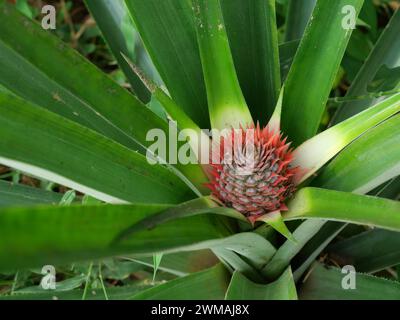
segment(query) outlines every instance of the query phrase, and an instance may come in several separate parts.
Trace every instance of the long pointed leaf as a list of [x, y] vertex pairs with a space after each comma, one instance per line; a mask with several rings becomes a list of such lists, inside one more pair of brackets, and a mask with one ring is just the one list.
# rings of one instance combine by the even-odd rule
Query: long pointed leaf
[[173, 280], [161, 285], [143, 291], [134, 296], [133, 299], [138, 300], [151, 300], [156, 299], [165, 300], [176, 299], [185, 300], [189, 299], [194, 300], [219, 300], [223, 299], [229, 280], [229, 274], [222, 265], [218, 265], [210, 269], [189, 275], [185, 277]]
[[285, 41], [291, 41], [301, 39], [311, 16], [313, 10], [316, 4], [317, 0], [300, 0], [302, 1], [294, 0], [289, 0], [286, 26], [285, 33]]
[[343, 274], [339, 268], [325, 267], [323, 265], [317, 264], [313, 269], [310, 275], [303, 286], [301, 287], [299, 295], [301, 300], [370, 300], [396, 300], [400, 299], [400, 285], [398, 282], [390, 281], [385, 279], [358, 273], [354, 274], [356, 281], [356, 287], [353, 289], [344, 290], [342, 286], [343, 277], [347, 274]]
[[400, 201], [395, 201], [387, 199], [344, 192], [313, 188], [304, 188], [296, 193], [296, 197], [288, 203], [289, 210], [284, 217], [287, 220], [294, 219], [315, 218], [327, 220], [340, 221], [369, 225], [396, 231], [400, 231]]
[[265, 239], [259, 235], [251, 232], [247, 232], [243, 233], [239, 233], [221, 240], [211, 241], [209, 247], [214, 249], [215, 248], [221, 248], [229, 250], [234, 252], [244, 257], [252, 264], [258, 269], [270, 261], [270, 260], [276, 251], [274, 247]]
[[238, 272], [235, 272], [232, 277], [226, 295], [226, 300], [297, 300], [297, 293], [290, 268], [288, 268], [275, 282], [265, 285], [254, 283], [246, 278]]
[[145, 157], [97, 133], [48, 111], [37, 107], [12, 95], [0, 94], [0, 158], [0, 162], [39, 177], [64, 185], [108, 202], [144, 202], [177, 203], [188, 198], [188, 187], [168, 169], [160, 165], [150, 165]]
[[165, 0], [125, 0], [148, 52], [168, 89], [172, 97], [201, 128], [209, 128], [209, 123], [207, 104], [207, 98], [194, 25], [191, 4], [187, 1]]
[[[400, 34], [398, 31], [400, 28], [400, 10], [397, 10], [375, 45], [368, 58], [363, 65], [347, 92], [346, 96], [360, 96], [368, 93], [368, 86], [374, 79], [374, 78], [382, 67], [385, 66], [390, 69], [395, 68], [400, 66]], [[336, 113], [332, 121], [333, 124], [337, 123], [346, 119], [376, 103], [378, 99], [366, 99], [359, 101], [354, 101], [342, 104]], [[397, 78], [397, 88], [400, 81], [400, 77]], [[396, 81], [394, 81], [392, 85], [396, 88]]]
[[340, 153], [321, 173], [313, 182], [312, 185], [326, 188], [354, 192], [362, 194], [370, 191], [386, 181], [400, 175], [400, 148], [398, 147], [400, 143], [400, 137], [398, 128], [400, 127], [400, 115], [396, 115], [369, 131]]
[[[305, 142], [295, 150], [294, 155], [295, 159], [294, 164], [299, 166], [307, 172], [302, 176], [300, 181], [303, 181], [312, 175], [321, 167], [355, 139], [367, 131], [400, 111], [400, 93], [395, 95], [356, 115], [351, 118], [328, 129]], [[389, 131], [379, 133], [390, 141]], [[394, 124], [391, 128], [394, 130]], [[391, 123], [391, 119], [387, 122]], [[395, 135], [397, 132], [393, 130]]]
[[[0, 75], [0, 83], [10, 90], [23, 98], [49, 110], [97, 131], [135, 150], [140, 149], [140, 145], [149, 145], [146, 141], [146, 135], [149, 130], [155, 128], [166, 128], [165, 124], [134, 97], [94, 66], [56, 37], [42, 29], [40, 25], [19, 14], [13, 6], [1, 0], [0, 5], [0, 67], [2, 71]], [[136, 125], [131, 125], [134, 120]]]
[[[147, 134], [150, 130], [158, 128], [168, 133], [168, 125], [140, 102], [137, 98], [124, 89], [54, 35], [42, 29], [40, 25], [23, 16], [10, 4], [4, 1], [0, 1], [0, 70], [0, 83], [14, 93], [40, 106], [98, 132], [134, 150], [138, 150], [143, 153], [153, 142], [147, 140]], [[185, 166], [178, 164], [179, 170], [199, 188], [205, 181], [205, 177], [199, 165], [189, 165]]]
[[165, 209], [166, 205], [103, 205], [99, 206], [36, 207], [32, 208], [18, 208], [2, 209], [0, 213], [0, 269], [6, 269], [41, 266], [47, 264], [59, 264], [126, 254], [142, 254], [151, 255], [156, 252], [175, 251], [184, 247], [199, 246], [199, 250], [205, 248], [199, 245], [212, 240], [220, 239], [229, 234], [225, 228], [216, 220], [205, 216], [190, 217], [169, 222], [152, 230], [148, 230], [137, 233], [134, 237], [118, 243], [113, 242], [116, 236], [127, 226], [158, 212]]
[[37, 204], [58, 204], [62, 198], [62, 194], [32, 187], [20, 184], [15, 184], [8, 182], [0, 180], [0, 207], [13, 206], [17, 206]]
[[331, 246], [327, 250], [332, 258], [345, 264], [352, 264], [359, 272], [376, 272], [400, 264], [400, 234], [397, 232], [377, 229], [373, 229], [362, 233], [353, 237], [348, 238], [338, 242]]
[[[209, 268], [216, 264], [218, 261], [216, 257], [211, 250], [205, 249], [204, 250], [190, 251], [185, 251], [167, 254], [164, 254], [159, 267], [159, 270], [173, 274], [180, 277]], [[124, 258], [144, 265], [153, 268], [153, 257], [128, 257], [124, 256]]]
[[293, 232], [293, 236], [296, 241], [286, 240], [285, 242], [276, 252], [269, 263], [262, 269], [262, 275], [268, 279], [273, 280], [280, 276], [285, 269], [289, 266], [292, 259], [318, 231], [324, 225], [325, 221], [320, 221], [306, 220]]
[[141, 221], [125, 230], [119, 235], [118, 240], [126, 238], [139, 231], [147, 229], [151, 229], [168, 221], [184, 217], [212, 213], [237, 219], [243, 222], [249, 222], [242, 214], [235, 210], [230, 208], [222, 207], [209, 197], [202, 197], [204, 198], [199, 198], [180, 204], [175, 207], [169, 208], [162, 212]]
[[193, 9], [195, 17], [195, 25], [199, 47], [207, 93], [209, 111], [211, 124], [213, 129], [222, 130], [226, 128], [237, 128], [244, 126], [250, 125], [253, 121], [241, 90], [235, 68], [222, 13], [220, 2], [215, 0], [192, 0]]
[[[129, 66], [120, 55], [121, 51], [135, 61], [134, 53], [135, 45], [135, 30], [129, 14], [122, 0], [85, 0], [86, 7], [87, 7], [94, 18], [113, 54], [127, 78], [135, 93], [142, 101], [147, 103], [150, 99], [150, 94], [138, 77], [130, 70]], [[129, 30], [129, 37], [127, 33]]]
[[342, 0], [334, 1], [318, 0], [295, 57], [286, 81], [282, 115], [282, 130], [289, 135], [289, 139], [297, 146], [314, 135], [317, 131], [325, 108], [326, 103], [343, 56], [352, 31], [343, 27], [342, 23], [345, 16], [341, 10], [346, 6], [351, 6], [358, 15], [364, 0]]
[[328, 246], [331, 241], [335, 239], [338, 235], [348, 224], [338, 222], [329, 221], [323, 225], [315, 235], [302, 249], [294, 258], [291, 263], [292, 267], [295, 271], [293, 273], [294, 278], [296, 282], [298, 281], [310, 266], [318, 257], [324, 249]]
[[[82, 299], [83, 289], [81, 289], [66, 291], [54, 292], [54, 290], [40, 290], [41, 287], [36, 287], [38, 292], [24, 293], [16, 291], [13, 295], [0, 296], [0, 300], [56, 300], [78, 300]], [[136, 285], [119, 286], [111, 287], [107, 288], [107, 293], [109, 300], [125, 300], [129, 299], [136, 294], [142, 290], [146, 289], [150, 286], [144, 283], [140, 283]], [[105, 300], [103, 289], [93, 289], [86, 295], [86, 300]]]
[[276, 23], [275, 0], [222, 0], [221, 4], [223, 11], [225, 23], [239, 81], [245, 98], [254, 118], [264, 125], [272, 114], [277, 101], [281, 84], [280, 77], [278, 38]]
[[257, 270], [251, 264], [241, 257], [236, 253], [230, 250], [223, 248], [217, 248], [213, 249], [214, 253], [221, 261], [227, 268], [231, 272], [238, 271], [250, 279], [254, 281], [262, 281], [262, 278]]
[[[329, 244], [348, 224], [340, 222], [328, 221], [306, 245], [294, 259], [292, 263], [294, 270], [294, 275], [295, 281], [299, 280], [303, 274], [315, 260], [318, 256]], [[369, 194], [390, 199], [396, 199], [396, 197], [400, 192], [400, 177], [396, 179], [393, 179]], [[393, 233], [384, 230], [379, 231]]]

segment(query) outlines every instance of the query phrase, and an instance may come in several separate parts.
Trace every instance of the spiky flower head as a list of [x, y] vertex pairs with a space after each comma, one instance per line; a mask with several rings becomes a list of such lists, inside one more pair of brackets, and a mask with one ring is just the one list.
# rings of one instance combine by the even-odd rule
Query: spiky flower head
[[295, 192], [294, 176], [299, 170], [291, 166], [293, 157], [290, 145], [279, 131], [272, 130], [268, 126], [262, 129], [258, 125], [242, 129], [232, 129], [229, 134], [219, 137], [219, 154], [213, 157], [211, 173], [212, 178], [209, 186], [214, 196], [218, 198], [225, 206], [233, 208], [245, 215], [249, 220], [254, 222], [258, 218], [270, 212], [288, 210], [283, 202]]

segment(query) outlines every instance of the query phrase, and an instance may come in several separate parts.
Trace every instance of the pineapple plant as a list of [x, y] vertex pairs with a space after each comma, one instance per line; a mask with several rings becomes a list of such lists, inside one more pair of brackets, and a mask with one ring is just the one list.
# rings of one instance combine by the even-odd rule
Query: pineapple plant
[[[0, 180], [0, 272], [5, 278], [14, 277], [14, 285], [7, 287], [0, 299], [49, 298], [90, 298], [89, 287], [96, 284], [105, 299], [303, 299], [399, 299], [399, 283], [384, 278], [398, 279], [400, 227], [399, 179], [400, 171], [400, 72], [400, 12], [398, 5], [359, 0], [276, 0], [86, 0], [85, 4], [130, 86], [125, 89], [51, 32], [23, 14], [10, 1], [0, 0], [0, 163], [31, 176], [69, 188], [64, 194]], [[18, 274], [46, 266], [65, 271], [69, 263], [83, 273], [54, 287], [52, 292], [31, 287], [18, 289]], [[353, 267], [359, 287], [345, 291], [341, 267]], [[139, 270], [146, 275], [146, 279], [118, 287], [103, 279], [125, 279]], [[354, 46], [367, 38], [371, 45], [361, 63], [354, 63]], [[376, 8], [385, 9], [389, 20], [384, 29], [378, 29]], [[349, 88], [340, 88], [345, 71], [349, 80]], [[142, 43], [142, 57], [132, 48]]]

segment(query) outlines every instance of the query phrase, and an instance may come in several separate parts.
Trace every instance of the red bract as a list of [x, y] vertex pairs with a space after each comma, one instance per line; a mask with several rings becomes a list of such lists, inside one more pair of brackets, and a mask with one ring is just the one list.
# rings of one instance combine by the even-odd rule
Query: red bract
[[295, 192], [294, 176], [300, 169], [291, 166], [293, 155], [290, 146], [280, 132], [273, 131], [268, 126], [262, 129], [257, 124], [257, 128], [251, 127], [244, 129], [232, 129], [230, 133], [220, 138], [220, 155], [214, 156], [211, 173], [212, 177], [208, 186], [216, 197], [228, 207], [232, 207], [246, 216], [249, 220], [254, 221], [261, 216], [274, 211], [288, 210], [283, 202]]

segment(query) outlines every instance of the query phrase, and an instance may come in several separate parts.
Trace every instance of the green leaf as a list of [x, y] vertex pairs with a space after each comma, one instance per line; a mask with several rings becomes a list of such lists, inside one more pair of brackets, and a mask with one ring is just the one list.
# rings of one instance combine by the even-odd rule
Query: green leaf
[[[185, 249], [192, 250], [201, 250], [207, 248], [211, 249], [227, 266], [232, 268], [232, 273], [236, 268], [255, 278], [261, 279], [257, 270], [266, 264], [272, 257], [276, 251], [274, 247], [269, 242], [261, 236], [252, 232], [243, 232], [226, 237], [222, 239], [216, 239], [203, 242], [199, 244], [195, 244]], [[169, 262], [166, 268], [171, 269], [177, 268], [178, 273], [176, 273], [172, 270], [168, 271], [178, 275], [182, 275], [181, 268], [177, 264]], [[140, 259], [147, 265], [152, 261]]]
[[[400, 10], [397, 10], [394, 14], [378, 40], [368, 58], [363, 65], [347, 92], [347, 96], [359, 96], [368, 93], [368, 87], [383, 67], [392, 69], [400, 66], [400, 34], [398, 31], [400, 28]], [[376, 103], [377, 99], [370, 99], [346, 103], [342, 104], [336, 113], [332, 121], [333, 123], [337, 123], [346, 119]], [[397, 83], [397, 88], [400, 83], [400, 77], [397, 77], [397, 81], [393, 82], [392, 78], [392, 85]]]
[[137, 96], [144, 102], [148, 102], [150, 99], [150, 94], [140, 80], [130, 69], [128, 65], [121, 56], [121, 52], [130, 57], [132, 60], [137, 61], [135, 54], [136, 39], [135, 29], [132, 21], [123, 1], [119, 0], [85, 0], [86, 6], [95, 20], [114, 56], [127, 78]]
[[316, 264], [312, 271], [300, 289], [299, 296], [301, 300], [386, 300], [396, 300], [400, 299], [400, 284], [397, 282], [387, 280], [369, 275], [358, 273], [354, 274], [356, 281], [356, 288], [352, 289], [344, 290], [342, 286], [342, 281], [345, 276], [350, 274], [343, 274], [340, 269], [330, 267], [326, 267], [320, 264]]
[[[42, 29], [40, 25], [22, 16], [8, 2], [0, 1], [0, 67], [2, 71], [0, 75], [0, 83], [11, 91], [29, 101], [69, 119], [95, 130], [112, 139], [135, 150], [139, 149], [144, 145], [150, 145], [146, 140], [146, 133], [153, 128], [166, 128], [166, 124], [149, 110], [134, 97], [63, 42], [50, 33]], [[119, 112], [114, 112], [117, 105]], [[135, 121], [134, 127], [131, 121]]]
[[[400, 93], [397, 94], [354, 116], [328, 129], [308, 140], [298, 147], [294, 153], [294, 165], [300, 166], [306, 172], [301, 178], [299, 182], [303, 181], [309, 177], [355, 139], [367, 131], [400, 111]], [[388, 130], [384, 132], [380, 132], [385, 140], [391, 140], [385, 133], [391, 134]], [[385, 127], [389, 125], [384, 123], [383, 126]], [[395, 129], [392, 134], [396, 134]], [[392, 119], [387, 122], [391, 123]], [[352, 156], [355, 156], [353, 151]], [[395, 124], [393, 124], [392, 130]]]
[[212, 128], [220, 130], [234, 128], [245, 127], [252, 124], [253, 121], [242, 92], [236, 72], [222, 13], [220, 2], [215, 0], [192, 0], [193, 9], [195, 18], [195, 25], [199, 47], [207, 93], [210, 118]]
[[208, 245], [219, 258], [233, 273], [236, 269], [254, 281], [262, 281], [259, 271], [264, 265], [268, 263], [277, 250], [269, 243], [270, 242], [259, 235], [251, 232], [246, 232], [244, 233], [239, 233], [221, 240], [214, 241], [210, 241]]
[[360, 13], [357, 24], [358, 24], [367, 28], [368, 28], [368, 32], [374, 40], [376, 39], [378, 28], [378, 11], [376, 8], [374, 1], [368, 0], [369, 1], [365, 1], [364, 5]]
[[304, 0], [300, 1], [296, 0], [289, 0], [288, 11], [286, 20], [285, 37], [285, 41], [291, 41], [301, 39], [305, 30], [317, 1], [318, 0]]
[[167, 0], [163, 1], [155, 0], [125, 0], [127, 6], [144, 43], [172, 98], [201, 128], [209, 128], [209, 121], [207, 107], [207, 98], [196, 36], [193, 19], [193, 15], [190, 2], [186, 1]]
[[296, 241], [286, 240], [284, 244], [277, 250], [275, 254], [266, 266], [262, 270], [262, 275], [266, 278], [270, 280], [274, 280], [281, 275], [284, 271], [289, 265], [292, 259], [305, 245], [318, 231], [323, 226], [325, 222], [320, 220], [306, 220], [293, 232], [293, 236]]
[[[52, 289], [53, 295], [57, 295], [60, 292], [70, 291], [79, 287], [86, 281], [86, 275], [77, 275], [79, 276], [72, 277], [62, 281], [56, 282], [56, 287], [53, 291]], [[28, 287], [15, 291], [14, 294], [19, 295], [24, 295], [33, 294], [44, 293], [45, 289], [44, 289], [39, 285], [36, 286]]]
[[[364, 32], [359, 29], [355, 29], [352, 34], [349, 43], [347, 47], [345, 59], [353, 59], [358, 62], [362, 65], [367, 59], [369, 54], [373, 48], [373, 44], [368, 36]], [[350, 75], [347, 75], [347, 78], [351, 83], [353, 80]], [[370, 0], [366, 0], [363, 8], [365, 8], [367, 3], [371, 2]], [[346, 66], [346, 65], [343, 60], [343, 65]], [[364, 24], [360, 26], [366, 27]]]
[[[0, 296], [0, 300], [80, 300], [84, 291], [80, 289], [75, 289], [75, 290], [55, 292], [52, 290], [43, 290], [40, 292], [19, 294], [17, 290], [14, 295], [4, 296]], [[107, 294], [110, 300], [124, 300], [128, 299], [134, 295], [138, 292], [149, 287], [149, 286], [141, 283], [141, 284], [134, 285], [120, 286], [107, 288]], [[105, 300], [104, 294], [102, 289], [94, 289], [87, 292], [86, 300]]]
[[322, 0], [318, 0], [295, 57], [286, 81], [282, 115], [282, 130], [288, 135], [290, 140], [297, 146], [314, 135], [317, 131], [334, 81], [352, 31], [342, 27], [342, 22], [346, 17], [341, 10], [346, 6], [352, 6], [358, 15], [364, 0], [339, 0], [334, 2]]
[[251, 264], [241, 257], [236, 253], [230, 250], [223, 248], [216, 248], [212, 250], [219, 259], [228, 269], [232, 273], [236, 271], [240, 272], [248, 278], [254, 281], [259, 282], [263, 280], [258, 271]]
[[62, 194], [31, 187], [25, 185], [19, 184], [15, 184], [8, 182], [0, 180], [0, 207], [17, 206], [29, 205], [40, 204], [52, 204], [56, 205], [60, 202], [62, 198]]
[[265, 125], [268, 119], [272, 114], [277, 101], [281, 84], [280, 79], [278, 36], [276, 24], [275, 0], [250, 0], [246, 1], [238, 0], [221, 0], [221, 6], [223, 11], [224, 19], [235, 65], [241, 88], [254, 119], [260, 122], [261, 125]]
[[[139, 263], [135, 261], [132, 261], [129, 259], [124, 258], [120, 259], [108, 258], [110, 259], [104, 259], [98, 263], [101, 268], [101, 275], [103, 279], [128, 280], [133, 273], [143, 271], [146, 269], [145, 265]], [[100, 279], [100, 269], [98, 269], [98, 276]], [[73, 269], [79, 272], [80, 270]], [[150, 256], [149, 259], [153, 259]]]
[[164, 254], [154, 254], [153, 257], [153, 283], [155, 279], [155, 278], [161, 262], [163, 255]]
[[76, 194], [74, 190], [68, 190], [63, 196], [61, 200], [60, 201], [59, 205], [62, 205], [67, 206], [72, 204], [76, 197]]
[[281, 124], [281, 119], [282, 107], [283, 97], [285, 88], [286, 87], [282, 86], [278, 99], [278, 100], [273, 113], [268, 123], [268, 127], [272, 130], [278, 132], [280, 132]]
[[374, 273], [379, 271], [396, 265], [400, 263], [400, 234], [397, 232], [377, 229], [366, 231], [360, 234], [343, 240], [336, 243], [328, 248], [329, 255], [336, 261], [339, 261], [344, 264], [353, 264], [357, 271], [363, 272]]
[[388, 91], [392, 90], [396, 87], [399, 82], [400, 76], [400, 66], [392, 68], [389, 68], [384, 64], [378, 71], [373, 79], [368, 86], [367, 89], [368, 92], [375, 92]]
[[400, 201], [395, 201], [376, 197], [323, 189], [311, 188], [304, 188], [297, 192], [295, 197], [288, 203], [289, 210], [284, 215], [285, 220], [310, 218], [314, 218], [355, 223], [356, 224], [364, 224], [374, 226], [391, 230], [400, 231]]
[[[294, 275], [295, 281], [299, 280], [303, 274], [325, 248], [348, 224], [340, 222], [328, 221], [308, 243], [304, 247], [296, 256], [292, 262], [292, 266], [294, 270]], [[391, 181], [390, 181], [370, 192], [371, 195], [392, 199], [396, 199], [396, 197], [400, 191], [400, 177]]]
[[371, 194], [375, 194], [380, 197], [397, 200], [400, 199], [400, 175], [395, 178], [392, 179], [384, 184], [384, 185], [374, 189], [371, 193]]
[[318, 231], [315, 236], [311, 238], [301, 250], [294, 258], [291, 263], [293, 270], [294, 270], [293, 275], [296, 282], [298, 281], [310, 266], [318, 257], [321, 253], [336, 236], [348, 225], [340, 222], [327, 221]]
[[214, 249], [223, 248], [234, 252], [247, 259], [254, 266], [259, 269], [271, 260], [276, 251], [276, 249], [265, 239], [261, 236], [252, 232], [243, 232], [245, 233], [240, 233], [215, 241], [210, 241], [207, 247]]
[[223, 239], [231, 233], [218, 220], [205, 216], [188, 217], [166, 223], [154, 229], [140, 232], [125, 241], [118, 243], [113, 242], [116, 236], [127, 226], [165, 209], [166, 205], [146, 205], [138, 204], [134, 205], [67, 206], [59, 207], [11, 208], [0, 210], [0, 269], [4, 270], [16, 268], [33, 267], [49, 264], [56, 265], [77, 261], [88, 260], [117, 255], [130, 254], [150, 256], [154, 253], [181, 251], [185, 247], [188, 251], [192, 245], [196, 249], [203, 249], [218, 242], [210, 240]]
[[0, 135], [8, 139], [0, 139], [0, 163], [13, 167], [39, 177], [61, 184], [90, 195], [101, 200], [109, 202], [141, 202], [176, 203], [189, 198], [188, 189], [179, 178], [166, 168], [159, 165], [150, 165], [145, 157], [124, 147], [119, 144], [104, 137], [97, 133], [48, 111], [6, 94], [0, 94]]
[[16, 0], [15, 5], [18, 10], [26, 16], [33, 20], [34, 17], [34, 13], [28, 2], [28, 0]]
[[360, 193], [366, 193], [388, 180], [400, 174], [400, 149], [398, 148], [400, 141], [400, 136], [397, 131], [400, 125], [400, 114], [393, 117], [367, 132], [345, 149], [331, 162], [326, 167], [317, 178], [313, 181], [313, 185], [320, 187]]
[[291, 233], [287, 227], [284, 222], [281, 214], [279, 211], [275, 211], [263, 216], [262, 218], [257, 221], [262, 221], [268, 224], [269, 225], [289, 240], [295, 242], [296, 242], [296, 240]]
[[[190, 251], [184, 251], [173, 253], [168, 254], [164, 254], [158, 269], [162, 271], [167, 272], [180, 277], [185, 276], [191, 273], [200, 271], [210, 267], [216, 264], [218, 260], [211, 250], [207, 249], [202, 250]], [[123, 257], [135, 262], [152, 268], [154, 267], [153, 260], [151, 257]]]
[[[51, 111], [92, 129], [134, 150], [138, 150], [143, 153], [153, 142], [147, 140], [147, 135], [150, 130], [158, 128], [168, 133], [168, 125], [131, 94], [55, 36], [41, 28], [39, 24], [26, 18], [16, 11], [14, 7], [6, 2], [0, 1], [0, 70], [0, 84], [21, 97]], [[199, 165], [189, 165], [185, 166], [178, 164], [177, 168], [188, 178], [200, 188], [205, 181], [204, 175]], [[31, 43], [35, 43], [34, 49]]]
[[[202, 154], [206, 155], [208, 160], [209, 149], [208, 146], [210, 137], [204, 132], [198, 126], [165, 92], [146, 76], [144, 72], [136, 65], [124, 54], [121, 54], [132, 70], [141, 80], [146, 86], [152, 94], [152, 100], [156, 100], [159, 104], [160, 108], [168, 114], [170, 118], [176, 122], [178, 129], [184, 130], [189, 129], [193, 131], [186, 131], [188, 134], [187, 138], [192, 150], [195, 151], [196, 159], [201, 160], [203, 159]], [[202, 144], [206, 145], [205, 148]]]
[[102, 201], [92, 197], [88, 195], [84, 195], [82, 198], [82, 204], [85, 205], [97, 205], [102, 204]]
[[297, 300], [297, 294], [295, 285], [290, 267], [275, 281], [266, 285], [254, 283], [240, 273], [236, 271], [233, 275], [226, 294], [226, 300]]
[[125, 230], [117, 237], [116, 241], [119, 241], [128, 237], [137, 232], [147, 229], [151, 229], [168, 221], [180, 218], [202, 214], [210, 214], [208, 213], [216, 214], [233, 218], [246, 222], [249, 222], [242, 214], [235, 210], [230, 208], [222, 207], [210, 197], [202, 197], [204, 198], [199, 198], [183, 203], [171, 208], [166, 209], [166, 210], [141, 221]]
[[294, 41], [285, 42], [279, 45], [279, 52], [280, 68], [281, 80], [283, 83], [286, 79], [288, 73], [292, 64], [293, 60], [299, 46], [299, 40], [292, 40]]
[[177, 300], [220, 300], [224, 298], [225, 292], [228, 285], [229, 278], [229, 274], [222, 265], [217, 265], [217, 266], [204, 271], [199, 272], [180, 278], [168, 282], [141, 292], [132, 297], [132, 299], [139, 300], [168, 300], [172, 299]]
[[[207, 246], [213, 249], [214, 253], [229, 265], [235, 270], [239, 269], [254, 279], [261, 279], [253, 267], [249, 265], [236, 255], [236, 253], [243, 256], [255, 266], [260, 268], [266, 264], [275, 252], [275, 250], [271, 244], [260, 236], [252, 233], [240, 233], [216, 242], [211, 241]], [[246, 218], [243, 215], [232, 209], [221, 207], [210, 198], [206, 197], [193, 200], [165, 210], [140, 221], [134, 225], [126, 229], [117, 236], [115, 240], [117, 242], [135, 235], [135, 233], [145, 230], [150, 230], [168, 221], [180, 218], [201, 214], [210, 214], [210, 213], [227, 216], [247, 222]]]

